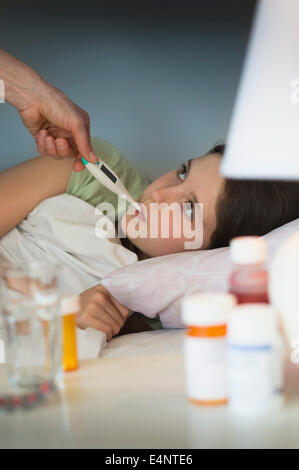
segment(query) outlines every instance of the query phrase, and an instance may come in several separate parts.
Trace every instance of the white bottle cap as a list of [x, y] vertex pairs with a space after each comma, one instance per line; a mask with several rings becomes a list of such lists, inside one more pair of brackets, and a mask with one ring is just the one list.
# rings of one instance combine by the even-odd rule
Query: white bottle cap
[[58, 301], [58, 295], [56, 291], [51, 289], [52, 290], [36, 291], [33, 295], [34, 301], [37, 305], [45, 307], [49, 307], [55, 305]]
[[227, 335], [229, 344], [234, 344], [240, 346], [260, 346], [271, 345], [276, 341], [278, 332], [278, 315], [276, 310], [272, 306], [262, 303], [252, 303], [249, 304], [237, 306], [231, 313], [228, 320], [228, 328]]
[[182, 319], [185, 324], [195, 326], [206, 326], [226, 324], [229, 312], [232, 311], [236, 304], [236, 298], [232, 294], [224, 293], [198, 293], [184, 297], [182, 305]]
[[256, 236], [244, 236], [238, 237], [232, 239], [230, 243], [230, 256], [233, 263], [240, 264], [256, 264], [263, 263], [266, 258], [266, 246], [265, 241], [263, 238]]
[[81, 309], [80, 299], [79, 296], [73, 295], [67, 295], [69, 296], [64, 296], [61, 298], [60, 307], [61, 315], [65, 315], [69, 314], [78, 313]]

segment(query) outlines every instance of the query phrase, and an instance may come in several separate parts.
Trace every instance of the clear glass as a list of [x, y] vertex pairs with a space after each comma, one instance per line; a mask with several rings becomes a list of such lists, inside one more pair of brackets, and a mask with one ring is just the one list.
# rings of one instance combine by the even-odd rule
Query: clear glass
[[46, 333], [45, 338], [47, 338], [47, 346], [51, 360], [50, 363], [52, 378], [57, 385], [62, 385], [63, 370], [62, 367], [62, 321], [59, 309], [59, 293], [58, 280], [59, 265], [40, 262], [31, 262], [28, 267], [28, 271], [31, 282], [31, 295], [34, 301], [37, 317], [43, 320]]
[[61, 369], [61, 321], [58, 309], [58, 294], [56, 282], [56, 266], [36, 262], [23, 268], [5, 267], [1, 274], [2, 313], [6, 336], [6, 365], [10, 384], [14, 389], [34, 390], [47, 384], [53, 385], [59, 377]]

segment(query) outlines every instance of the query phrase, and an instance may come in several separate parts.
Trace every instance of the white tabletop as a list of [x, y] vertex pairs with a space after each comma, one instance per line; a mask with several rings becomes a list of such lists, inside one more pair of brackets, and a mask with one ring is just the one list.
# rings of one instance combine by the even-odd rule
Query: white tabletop
[[60, 397], [46, 404], [29, 411], [18, 411], [12, 414], [0, 413], [0, 448], [6, 448], [147, 448], [299, 448], [299, 368], [288, 363], [286, 403], [281, 409], [258, 418], [233, 417], [226, 406], [208, 408], [189, 404], [184, 393], [184, 373], [182, 352], [167, 354], [149, 354], [138, 357], [102, 357], [82, 362], [79, 370], [65, 375], [65, 388]]

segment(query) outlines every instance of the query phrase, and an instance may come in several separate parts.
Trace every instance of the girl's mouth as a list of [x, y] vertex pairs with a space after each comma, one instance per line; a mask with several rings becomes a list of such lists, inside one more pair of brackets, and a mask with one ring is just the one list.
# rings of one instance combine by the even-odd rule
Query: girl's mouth
[[137, 217], [141, 220], [145, 221], [146, 219], [144, 211], [144, 209], [141, 205], [140, 207], [140, 210], [137, 209], [135, 212], [135, 217]]

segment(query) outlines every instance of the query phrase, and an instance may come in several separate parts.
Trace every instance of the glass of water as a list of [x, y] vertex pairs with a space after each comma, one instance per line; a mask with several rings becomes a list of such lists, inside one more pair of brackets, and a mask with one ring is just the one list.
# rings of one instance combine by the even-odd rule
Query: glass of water
[[61, 324], [58, 306], [59, 299], [56, 278], [57, 266], [39, 262], [34, 262], [25, 267], [6, 267], [2, 270], [1, 281], [2, 315], [6, 336], [5, 346], [6, 364], [10, 385], [16, 389], [34, 390], [48, 384], [52, 387], [57, 379], [61, 369]]

